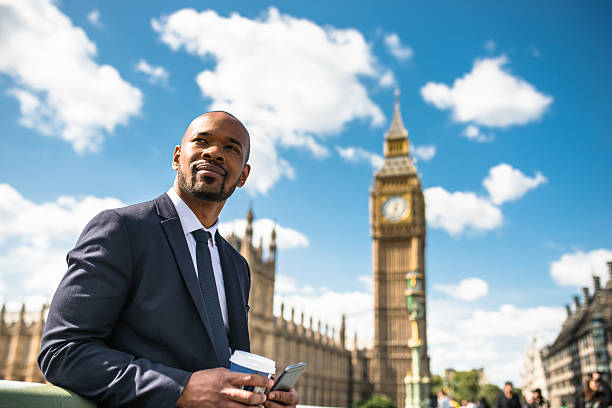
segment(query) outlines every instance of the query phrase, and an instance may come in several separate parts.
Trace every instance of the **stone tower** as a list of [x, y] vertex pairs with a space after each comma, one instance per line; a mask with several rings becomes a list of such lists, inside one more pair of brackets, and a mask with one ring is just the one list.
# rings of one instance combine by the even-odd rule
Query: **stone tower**
[[250, 315], [257, 315], [264, 320], [271, 321], [274, 319], [273, 310], [273, 300], [275, 284], [276, 252], [276, 232], [274, 228], [271, 233], [267, 258], [264, 260], [263, 251], [264, 249], [261, 240], [258, 246], [253, 245], [253, 221], [254, 217], [252, 209], [249, 209], [246, 219], [247, 223], [245, 230], [245, 235], [240, 244], [240, 251], [247, 261], [250, 267], [251, 277], [251, 286], [249, 303], [252, 310]]
[[[396, 91], [393, 118], [384, 141], [384, 164], [375, 174], [373, 186], [370, 194], [371, 230], [373, 241], [374, 302], [375, 320], [374, 346], [372, 364], [372, 379], [377, 392], [388, 395], [401, 408], [405, 408], [406, 390], [405, 380], [417, 376], [428, 381], [429, 367], [427, 355], [424, 292], [425, 263], [424, 258], [426, 232], [424, 198], [416, 169], [410, 157], [408, 133], [402, 122], [399, 101], [399, 92]], [[416, 281], [422, 286], [419, 291], [423, 293], [421, 313], [409, 313], [406, 296], [411, 293], [409, 284]], [[420, 341], [418, 361], [413, 362], [413, 341], [416, 337]]]

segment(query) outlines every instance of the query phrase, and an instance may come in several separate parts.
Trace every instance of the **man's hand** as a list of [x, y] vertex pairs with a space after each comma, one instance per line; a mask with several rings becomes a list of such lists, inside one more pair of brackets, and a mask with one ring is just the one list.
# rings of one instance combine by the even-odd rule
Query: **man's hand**
[[193, 408], [197, 407], [210, 408], [235, 408], [247, 406], [257, 405], [261, 406], [266, 399], [265, 395], [240, 389], [241, 386], [267, 387], [269, 384], [269, 380], [262, 376], [257, 375], [232, 372], [224, 368], [216, 368], [214, 369], [197, 371], [192, 374], [176, 404], [180, 408]]
[[299, 397], [297, 392], [293, 388], [288, 392], [274, 391], [269, 393], [267, 401], [263, 404], [267, 408], [276, 408], [291, 407], [295, 408], [299, 401]]

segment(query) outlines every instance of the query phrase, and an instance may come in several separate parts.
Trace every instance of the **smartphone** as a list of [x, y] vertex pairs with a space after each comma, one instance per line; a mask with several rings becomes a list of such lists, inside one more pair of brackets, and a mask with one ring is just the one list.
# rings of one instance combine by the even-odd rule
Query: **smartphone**
[[305, 369], [307, 364], [303, 362], [294, 365], [290, 365], [285, 368], [272, 387], [268, 392], [276, 391], [280, 391], [287, 392], [294, 387], [297, 381]]

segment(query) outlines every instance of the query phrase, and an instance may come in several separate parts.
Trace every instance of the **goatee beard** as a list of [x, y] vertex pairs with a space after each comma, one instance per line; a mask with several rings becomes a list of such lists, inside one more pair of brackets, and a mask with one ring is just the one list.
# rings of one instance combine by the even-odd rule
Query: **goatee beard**
[[[205, 201], [223, 202], [232, 195], [236, 188], [238, 183], [238, 181], [228, 189], [226, 190], [227, 174], [223, 177], [223, 181], [218, 192], [203, 191], [199, 190], [195, 187], [197, 182], [197, 172], [192, 169], [190, 182], [188, 183], [183, 172], [180, 168], [177, 175], [178, 186], [181, 190], [188, 193], [195, 198]], [[207, 181], [205, 177], [204, 182]]]

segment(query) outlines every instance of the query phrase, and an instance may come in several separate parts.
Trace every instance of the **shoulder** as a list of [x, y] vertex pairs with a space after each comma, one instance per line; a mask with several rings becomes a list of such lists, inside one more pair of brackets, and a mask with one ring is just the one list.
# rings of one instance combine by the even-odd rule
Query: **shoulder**
[[152, 219], [157, 220], [159, 219], [154, 200], [139, 203], [123, 207], [104, 210], [94, 217], [92, 221], [99, 219], [110, 221], [115, 220], [123, 222], [127, 224], [136, 223]]
[[157, 209], [154, 200], [144, 202], [135, 204], [124, 207], [108, 210], [115, 213], [120, 217], [128, 221], [135, 221], [147, 219], [154, 215], [157, 215]]
[[89, 237], [101, 235], [114, 235], [118, 233], [128, 233], [131, 231], [136, 231], [148, 223], [155, 222], [159, 225], [159, 217], [153, 200], [119, 208], [109, 209], [102, 211], [92, 218], [85, 227], [80, 237], [79, 241], [85, 240]]

